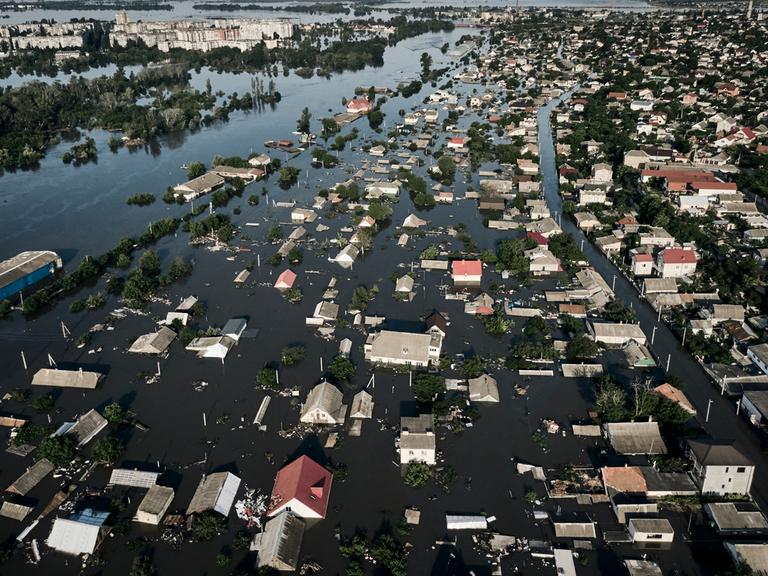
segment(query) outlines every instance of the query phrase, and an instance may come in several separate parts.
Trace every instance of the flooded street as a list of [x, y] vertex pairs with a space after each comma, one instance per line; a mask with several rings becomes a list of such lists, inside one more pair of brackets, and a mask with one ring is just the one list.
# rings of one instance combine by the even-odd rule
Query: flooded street
[[[449, 272], [420, 270], [421, 251], [437, 244], [443, 256], [466, 249], [451, 227], [461, 225], [480, 251], [495, 251], [499, 241], [525, 235], [521, 229], [489, 230], [487, 219], [467, 193], [480, 189], [480, 171], [502, 170], [498, 163], [484, 163], [479, 170], [457, 170], [453, 203], [419, 211], [404, 190], [365, 254], [348, 270], [328, 260], [338, 252], [336, 242], [350, 227], [350, 215], [322, 210], [302, 241], [303, 261], [293, 267], [304, 300], [292, 305], [272, 286], [287, 263], [274, 267], [266, 263], [280, 245], [266, 241], [268, 228], [279, 223], [286, 237], [291, 231], [291, 209], [274, 202], [310, 207], [319, 191], [350, 178], [370, 156], [363, 148], [383, 140], [405, 112], [418, 108], [436, 88], [427, 84], [412, 97], [392, 96], [382, 106], [386, 121], [380, 134], [371, 129], [365, 117], [342, 129], [342, 135], [356, 127], [360, 135], [340, 152], [337, 169], [312, 167], [310, 150], [293, 156], [263, 147], [266, 140], [292, 139], [302, 107], [312, 112], [312, 132], [320, 133], [320, 120], [340, 111], [360, 86], [395, 86], [419, 78], [423, 51], [433, 57], [433, 69], [451, 68], [438, 87], [457, 72], [457, 63], [439, 50], [443, 43], [454, 45], [466, 31], [459, 28], [448, 34], [424, 34], [387, 49], [382, 67], [305, 80], [293, 74], [273, 78], [282, 101], [261, 110], [232, 113], [228, 122], [166, 137], [135, 150], [108, 151], [106, 131], [82, 132], [96, 139], [99, 161], [74, 168], [60, 160], [72, 143], [53, 146], [37, 170], [0, 176], [0, 260], [24, 250], [54, 250], [63, 257], [65, 271], [74, 269], [85, 256], [105, 253], [122, 238], [138, 236], [151, 221], [185, 215], [192, 207], [162, 202], [166, 189], [188, 179], [183, 166], [199, 160], [210, 166], [212, 158], [265, 152], [300, 170], [297, 185], [280, 189], [276, 175], [250, 185], [216, 212], [229, 215], [239, 231], [229, 252], [191, 245], [183, 230], [154, 244], [164, 269], [179, 255], [195, 263], [190, 277], [169, 285], [145, 313], [128, 313], [81, 348], [76, 341], [121, 304], [111, 295], [102, 309], [70, 313], [71, 302], [106, 288], [103, 277], [74, 294], [55, 300], [50, 310], [29, 319], [16, 312], [0, 322], [1, 395], [29, 386], [33, 373], [55, 361], [59, 368], [80, 367], [105, 373], [104, 382], [94, 390], [53, 389], [55, 424], [117, 401], [142, 424], [120, 432], [126, 448], [118, 464], [124, 468], [157, 469], [176, 493], [169, 511], [183, 513], [203, 475], [226, 470], [238, 475], [246, 486], [268, 496], [279, 468], [304, 454], [331, 469], [345, 466], [349, 474], [334, 480], [327, 517], [305, 531], [300, 558], [320, 563], [324, 575], [344, 574], [349, 561], [339, 553], [339, 537], [394, 533], [408, 543], [408, 574], [491, 576], [492, 567], [470, 532], [447, 532], [445, 514], [491, 515], [493, 532], [547, 542], [555, 538], [551, 523], [532, 514], [586, 509], [576, 498], [550, 499], [546, 484], [516, 470], [519, 462], [562, 471], [615, 463], [605, 440], [565, 434], [565, 424], [586, 419], [595, 402], [594, 384], [586, 377], [564, 378], [553, 362], [554, 376], [525, 377], [503, 365], [511, 343], [521, 339], [526, 319], [518, 316], [511, 331], [500, 338], [488, 335], [481, 317], [465, 313], [463, 301], [446, 299], [452, 281]], [[450, 322], [441, 352], [454, 364], [440, 375], [458, 378], [462, 359], [482, 356], [499, 385], [500, 403], [479, 403], [479, 417], [464, 430], [437, 429], [438, 466], [455, 474], [445, 490], [432, 482], [418, 489], [404, 485], [395, 444], [401, 416], [418, 412], [407, 370], [373, 369], [362, 355], [368, 328], [353, 325], [354, 315], [347, 312], [356, 287], [379, 288], [364, 313], [423, 330], [423, 319], [435, 309], [446, 313]], [[17, 553], [6, 566], [11, 574], [33, 569], [44, 574], [125, 575], [142, 542], [149, 544], [157, 574], [253, 574], [254, 555], [238, 551], [231, 566], [215, 567], [216, 554], [230, 551], [234, 536], [246, 523], [230, 514], [226, 536], [195, 544], [162, 541], [158, 528], [132, 522], [125, 533], [108, 537], [97, 554], [107, 560], [81, 569], [80, 561], [47, 551], [34, 569]], [[300, 405], [325, 373], [343, 338], [349, 338], [357, 375], [343, 387], [345, 401], [364, 388], [374, 396], [373, 419], [363, 421], [360, 438], [342, 433], [336, 447], [325, 447], [328, 430], [302, 434], [296, 429]], [[224, 360], [198, 359], [175, 340], [167, 358], [154, 358], [125, 351], [138, 336], [155, 330], [159, 319], [190, 294], [208, 305], [199, 327], [220, 327], [233, 317], [246, 317], [250, 331]], [[543, 307], [544, 291], [562, 289], [563, 273], [525, 283], [503, 277], [487, 265], [482, 290], [523, 307]], [[556, 221], [562, 210], [549, 114], [559, 103], [555, 99], [538, 110], [539, 166], [543, 194]], [[342, 322], [327, 340], [306, 322], [335, 276]], [[622, 544], [610, 548], [596, 540], [595, 549], [583, 552], [579, 575], [623, 574]], [[295, 366], [279, 368], [280, 384], [299, 393], [282, 395], [256, 386], [256, 373], [279, 362], [283, 347], [304, 345], [307, 357]], [[221, 74], [205, 69], [190, 74], [193, 89], [243, 93], [250, 90], [252, 75]], [[686, 544], [683, 536], [689, 517], [675, 512], [672, 520], [679, 534], [664, 565], [687, 570], [712, 553]], [[658, 358], [674, 353], [672, 373], [700, 370], [662, 326], [653, 347]], [[553, 574], [553, 562], [532, 557], [528, 551], [509, 554], [502, 562], [505, 573]], [[635, 306], [646, 333], [653, 323], [652, 312], [620, 274], [616, 280], [617, 297]], [[606, 371], [627, 382], [635, 375], [619, 350], [609, 350], [602, 359]], [[30, 459], [4, 454], [0, 480], [6, 487], [27, 468]], [[40, 510], [63, 481], [50, 475], [30, 495]], [[414, 272], [414, 301], [397, 300], [393, 278]], [[589, 508], [603, 530], [622, 530], [607, 503]], [[430, 224], [410, 233], [406, 247], [397, 246], [403, 220], [414, 213]], [[610, 283], [613, 267], [586, 240], [582, 250]], [[2, 413], [39, 418], [29, 404], [5, 397]], [[704, 379], [689, 386], [692, 399], [700, 411], [712, 390]], [[107, 483], [109, 469], [100, 466], [81, 485], [98, 491]], [[401, 517], [408, 506], [421, 510], [420, 524], [402, 533]], [[148, 207], [126, 206], [127, 197], [145, 191], [158, 198]], [[20, 524], [0, 517], [0, 540], [16, 538]], [[453, 87], [463, 104], [480, 88], [457, 80]], [[483, 117], [473, 112], [460, 115], [455, 128], [464, 132]], [[435, 157], [414, 151], [425, 163], [413, 170], [433, 185], [427, 174]], [[28, 536], [43, 541], [52, 527], [48, 516]], [[261, 430], [254, 418], [267, 395], [272, 397]], [[561, 226], [580, 242], [584, 235], [564, 217]], [[708, 426], [732, 425], [719, 410]], [[243, 286], [232, 281], [246, 267], [252, 274]], [[753, 440], [740, 432], [744, 448], [757, 455]], [[436, 128], [435, 151], [446, 141], [446, 132]], [[545, 419], [560, 425], [556, 433], [546, 433]], [[553, 338], [567, 337], [553, 320]], [[133, 507], [142, 491], [128, 491]], [[255, 207], [246, 200], [252, 193], [261, 199]], [[563, 53], [550, 43], [548, 57]]]

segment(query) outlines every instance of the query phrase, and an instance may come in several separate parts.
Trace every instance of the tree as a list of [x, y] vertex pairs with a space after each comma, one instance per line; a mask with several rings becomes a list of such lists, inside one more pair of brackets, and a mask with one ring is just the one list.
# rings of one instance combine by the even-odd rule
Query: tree
[[532, 316], [526, 323], [523, 329], [523, 332], [527, 337], [535, 339], [541, 339], [550, 334], [549, 326], [543, 318], [539, 316]]
[[193, 270], [193, 266], [190, 261], [182, 257], [177, 257], [172, 262], [169, 268], [168, 275], [171, 281], [177, 281], [190, 275]]
[[275, 369], [264, 367], [257, 375], [256, 380], [257, 384], [265, 388], [275, 390], [279, 389], [277, 375]]
[[301, 115], [297, 122], [297, 131], [302, 134], [309, 134], [311, 129], [310, 121], [312, 116], [307, 107], [305, 107], [302, 111]]
[[482, 358], [476, 356], [465, 359], [461, 366], [461, 370], [463, 375], [468, 378], [475, 378], [481, 375], [485, 367], [485, 363]]
[[625, 421], [628, 415], [627, 398], [625, 391], [615, 384], [610, 377], [606, 377], [598, 385], [596, 405], [601, 421], [606, 422], [616, 422]]
[[570, 361], [574, 361], [590, 359], [595, 357], [598, 351], [598, 346], [592, 339], [585, 335], [581, 334], [581, 335], [576, 336], [570, 341], [568, 343], [565, 350], [566, 358]]
[[438, 167], [440, 171], [440, 181], [444, 184], [448, 185], [452, 184], [455, 178], [456, 165], [453, 159], [448, 156], [441, 156], [438, 162]]
[[292, 366], [302, 361], [305, 356], [305, 346], [291, 346], [289, 347], [283, 347], [281, 354], [281, 361], [284, 366]]
[[105, 407], [103, 411], [103, 415], [105, 419], [109, 422], [114, 424], [119, 423], [123, 421], [125, 417], [125, 410], [116, 402], [112, 402]]
[[187, 175], [190, 180], [201, 176], [207, 172], [206, 165], [199, 161], [195, 161], [188, 165], [187, 170]]
[[378, 201], [372, 201], [369, 206], [368, 215], [376, 221], [379, 222], [387, 220], [391, 218], [392, 214], [392, 208], [388, 206], [382, 202]]
[[353, 378], [356, 372], [356, 368], [353, 362], [349, 359], [340, 355], [335, 357], [334, 357], [330, 364], [328, 369], [331, 375], [340, 382], [347, 383]]
[[388, 534], [383, 534], [376, 539], [373, 543], [370, 551], [371, 555], [376, 562], [389, 570], [392, 576], [407, 576], [407, 558], [403, 545]]
[[496, 336], [500, 336], [508, 332], [514, 323], [511, 320], [507, 319], [501, 310], [497, 305], [494, 309], [494, 313], [484, 317], [484, 323], [486, 332], [490, 335]]
[[435, 374], [420, 372], [414, 377], [412, 389], [414, 396], [419, 403], [424, 404], [429, 404], [440, 394], [445, 391], [445, 386], [443, 378]]
[[196, 540], [201, 541], [207, 541], [212, 539], [226, 531], [226, 519], [218, 513], [209, 511], [196, 515], [193, 520], [192, 527], [192, 533]]
[[54, 404], [54, 400], [52, 396], [48, 394], [38, 397], [32, 402], [32, 406], [35, 411], [39, 413], [47, 413], [53, 410]]
[[145, 555], [141, 555], [134, 558], [129, 572], [129, 576], [154, 576], [157, 572], [149, 556]]
[[114, 437], [107, 437], [98, 441], [94, 447], [93, 452], [93, 456], [98, 462], [109, 466], [115, 463], [120, 457], [124, 449], [123, 443], [118, 439]]
[[413, 487], [420, 487], [427, 483], [432, 476], [432, 471], [431, 467], [424, 463], [420, 462], [412, 462], [407, 465], [406, 472], [404, 476], [404, 481], [406, 485]]
[[63, 466], [69, 464], [75, 456], [75, 448], [73, 439], [69, 436], [65, 435], [61, 436], [49, 437], [44, 440], [38, 449], [37, 454], [39, 459], [45, 458], [51, 462], [56, 466]]
[[138, 265], [143, 275], [149, 278], [159, 275], [161, 268], [160, 260], [158, 254], [153, 250], [146, 250], [139, 259]]

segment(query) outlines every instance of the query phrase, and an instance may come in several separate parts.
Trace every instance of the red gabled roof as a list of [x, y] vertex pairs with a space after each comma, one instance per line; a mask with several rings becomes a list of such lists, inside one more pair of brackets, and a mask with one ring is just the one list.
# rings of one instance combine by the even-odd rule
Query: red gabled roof
[[694, 264], [697, 262], [697, 258], [696, 254], [693, 250], [677, 248], [667, 248], [661, 252], [661, 258], [664, 263], [681, 264], [689, 263], [690, 264]]
[[480, 260], [454, 260], [452, 263], [452, 273], [454, 277], [459, 276], [480, 276], [482, 273], [482, 264]]
[[465, 142], [465, 138], [463, 137], [454, 137], [450, 138], [450, 143], [459, 145], [463, 145]]
[[362, 98], [355, 98], [347, 102], [347, 108], [350, 109], [366, 110], [370, 108], [371, 104], [368, 99]]
[[737, 191], [737, 184], [735, 183], [714, 181], [707, 180], [705, 181], [694, 181], [690, 183], [690, 187], [694, 190], [705, 189], [713, 189], [720, 190]]
[[307, 456], [301, 456], [278, 471], [269, 504], [268, 515], [292, 500], [297, 500], [324, 518], [326, 514], [332, 483], [332, 474], [325, 468]]
[[622, 226], [625, 225], [633, 225], [638, 224], [638, 222], [634, 215], [630, 214], [626, 214], [624, 217], [617, 221], [617, 224]]
[[653, 261], [653, 257], [649, 254], [643, 253], [639, 253], [634, 255], [634, 258], [636, 262], [648, 262]]
[[533, 239], [539, 246], [548, 246], [549, 240], [540, 233], [535, 231], [527, 231], [527, 238]]
[[296, 278], [296, 274], [291, 270], [287, 269], [279, 275], [275, 283], [274, 287], [280, 287], [291, 288]]

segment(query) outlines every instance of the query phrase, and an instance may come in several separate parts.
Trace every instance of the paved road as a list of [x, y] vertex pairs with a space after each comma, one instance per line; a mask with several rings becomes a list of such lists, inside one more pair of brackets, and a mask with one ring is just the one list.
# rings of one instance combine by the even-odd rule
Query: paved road
[[[636, 289], [621, 273], [615, 265], [587, 240], [585, 235], [569, 218], [562, 218], [561, 225], [564, 231], [570, 233], [580, 245], [583, 239], [583, 252], [594, 268], [611, 284], [615, 275], [615, 297], [628, 305], [632, 305], [637, 312], [639, 322], [650, 344], [653, 327], [657, 327], [652, 349], [663, 365], [671, 354], [669, 374], [679, 377], [687, 383], [685, 393], [697, 410], [699, 422], [712, 437], [718, 440], [734, 440], [736, 446], [755, 463], [756, 468], [752, 489], [752, 496], [765, 511], [768, 500], [768, 470], [766, 455], [761, 449], [759, 439], [749, 423], [743, 418], [736, 415], [734, 404], [725, 397], [721, 396], [702, 367], [682, 348], [678, 339], [663, 322], [657, 323], [657, 313], [646, 300], [641, 299]], [[562, 212], [562, 200], [559, 193], [559, 185], [550, 120], [551, 111], [557, 106], [560, 100], [552, 100], [538, 112], [540, 166], [543, 191], [550, 210], [556, 220]], [[709, 422], [704, 422], [709, 400], [713, 401], [710, 410]], [[567, 92], [562, 98], [566, 99], [571, 96]]]

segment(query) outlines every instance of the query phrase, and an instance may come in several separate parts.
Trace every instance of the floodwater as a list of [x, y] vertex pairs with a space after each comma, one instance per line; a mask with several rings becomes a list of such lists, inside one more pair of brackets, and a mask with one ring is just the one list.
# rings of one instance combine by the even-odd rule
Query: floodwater
[[[248, 486], [268, 494], [278, 466], [302, 453], [326, 464], [347, 464], [349, 477], [333, 486], [328, 517], [306, 533], [301, 558], [319, 561], [325, 574], [343, 573], [347, 562], [337, 553], [336, 529], [347, 537], [359, 529], [371, 535], [396, 527], [406, 505], [422, 509], [421, 524], [402, 539], [412, 545], [408, 574], [491, 574], [484, 554], [476, 551], [469, 534], [446, 534], [444, 514], [451, 512], [497, 515], [494, 530], [522, 537], [547, 540], [553, 536], [547, 522], [535, 522], [523, 496], [530, 489], [545, 497], [544, 486], [514, 472], [514, 459], [550, 467], [596, 463], [604, 457], [602, 446], [570, 436], [548, 436], [545, 450], [531, 438], [543, 417], [561, 422], [584, 417], [593, 400], [589, 383], [556, 377], [527, 381], [501, 368], [490, 369], [499, 381], [502, 403], [483, 407], [474, 427], [456, 435], [443, 430], [437, 439], [442, 461], [456, 469], [457, 477], [448, 495], [432, 484], [418, 490], [403, 486], [393, 442], [400, 415], [413, 410], [407, 375], [378, 370], [374, 388], [374, 420], [364, 422], [361, 438], [344, 438], [336, 449], [322, 449], [326, 435], [282, 438], [276, 432], [290, 429], [298, 420], [298, 407], [292, 399], [274, 396], [265, 419], [266, 433], [251, 424], [265, 393], [254, 388], [254, 376], [265, 364], [278, 360], [282, 346], [301, 342], [308, 349], [303, 363], [280, 371], [280, 382], [300, 390], [300, 400], [321, 377], [320, 359], [327, 365], [344, 337], [352, 338], [357, 374], [346, 393], [347, 401], [371, 379], [361, 354], [365, 335], [352, 327], [337, 330], [335, 341], [322, 340], [304, 325], [333, 273], [339, 277], [337, 302], [345, 310], [356, 285], [381, 288], [367, 312], [413, 323], [436, 307], [451, 315], [444, 353], [502, 358], [510, 340], [487, 337], [479, 320], [463, 313], [462, 302], [446, 302], [440, 286], [449, 283], [447, 275], [435, 272], [420, 273], [413, 303], [398, 303], [392, 297], [392, 272], [403, 273], [421, 250], [435, 242], [460, 251], [461, 243], [446, 236], [414, 235], [407, 249], [396, 247], [397, 226], [414, 208], [406, 193], [395, 207], [391, 224], [377, 234], [372, 251], [347, 272], [324, 260], [327, 256], [304, 245], [304, 262], [296, 268], [305, 299], [299, 305], [289, 305], [270, 287], [277, 273], [263, 261], [277, 249], [262, 242], [268, 225], [289, 220], [289, 209], [269, 207], [264, 197], [258, 207], [249, 207], [244, 199], [262, 188], [258, 182], [221, 212], [243, 211], [232, 220], [244, 228], [234, 244], [248, 250], [229, 261], [224, 254], [188, 246], [185, 234], [163, 240], [155, 246], [165, 263], [179, 254], [195, 260], [195, 274], [166, 291], [171, 303], [193, 293], [209, 305], [202, 325], [222, 326], [230, 316], [246, 316], [258, 335], [237, 345], [224, 364], [195, 358], [174, 342], [169, 358], [160, 360], [161, 380], [147, 385], [145, 375], [157, 371], [156, 360], [126, 354], [125, 349], [139, 334], [149, 332], [170, 307], [163, 303], [152, 304], [149, 316], [130, 316], [80, 350], [61, 335], [62, 322], [76, 339], [117, 305], [112, 298], [104, 309], [75, 315], [67, 311], [71, 301], [103, 288], [103, 280], [59, 302], [48, 313], [28, 321], [16, 315], [0, 324], [0, 356], [4, 361], [3, 392], [28, 385], [32, 373], [48, 364], [48, 354], [58, 363], [94, 366], [108, 373], [97, 391], [56, 391], [55, 423], [117, 400], [150, 429], [125, 433], [127, 448], [121, 465], [159, 466], [178, 493], [170, 510], [184, 510], [202, 474], [222, 470], [237, 472]], [[404, 42], [386, 52], [384, 67], [322, 79], [276, 78], [283, 100], [270, 111], [233, 114], [230, 122], [163, 140], [159, 148], [112, 154], [105, 149], [106, 134], [94, 132], [100, 151], [99, 163], [77, 168], [60, 163], [67, 144], [51, 149], [38, 172], [9, 174], [0, 178], [0, 228], [3, 232], [2, 258], [27, 249], [55, 249], [71, 267], [85, 255], [101, 253], [125, 236], [138, 234], [148, 222], [164, 216], [178, 216], [189, 208], [156, 203], [148, 208], [126, 207], [124, 198], [136, 192], [161, 192], [185, 178], [182, 163], [262, 150], [263, 140], [289, 137], [303, 105], [311, 108], [314, 125], [360, 85], [389, 85], [418, 74], [420, 52], [429, 51], [438, 67], [446, 62], [437, 47], [460, 36], [461, 31], [427, 36]], [[157, 529], [135, 525], [127, 536], [108, 538], [101, 550], [106, 563], [87, 569], [85, 574], [126, 574], [134, 554], [125, 541], [146, 536], [159, 574], [223, 574], [252, 568], [254, 557], [236, 551], [232, 568], [215, 568], [214, 559], [244, 524], [230, 515], [229, 534], [206, 544], [183, 544], [179, 552], [159, 540]], [[374, 137], [364, 120], [357, 122], [362, 137], [340, 154], [344, 166], [334, 171], [309, 168], [307, 152], [291, 162], [302, 169], [299, 185], [284, 192], [268, 181], [269, 199], [308, 202], [318, 189], [340, 180], [365, 157], [358, 146]], [[498, 239], [512, 235], [486, 229], [474, 202], [461, 201], [418, 214], [438, 227], [463, 222], [480, 249], [493, 248]], [[7, 567], [15, 573], [80, 574], [80, 562], [47, 552], [38, 568], [27, 567], [18, 553]], [[621, 568], [615, 552], [602, 548], [586, 553], [582, 574], [620, 573]], [[650, 554], [691, 574], [700, 572], [682, 538], [671, 552]], [[504, 561], [526, 574], [550, 574], [554, 568], [521, 552]], [[427, 86], [411, 99], [391, 99], [384, 105], [388, 125], [396, 121], [398, 110], [418, 105], [431, 89]], [[234, 90], [249, 85], [249, 77], [203, 74], [192, 79], [196, 84], [211, 76], [214, 89]], [[9, 485], [30, 461], [6, 454], [0, 472], [0, 484]], [[557, 282], [556, 278], [525, 289], [507, 281], [505, 290], [514, 299], [529, 300]], [[263, 265], [254, 269], [253, 284], [237, 290], [231, 279], [259, 255]], [[29, 495], [41, 510], [60, 482], [50, 477]], [[347, 218], [319, 220], [332, 228], [316, 239], [334, 238]], [[33, 416], [31, 407], [7, 400], [2, 412]], [[14, 537], [20, 524], [0, 517], [0, 536]], [[45, 540], [51, 525], [47, 518], [27, 537]], [[108, 472], [100, 468], [85, 484], [103, 488]], [[588, 509], [611, 527], [611, 512], [605, 505]], [[580, 509], [572, 502], [547, 502], [537, 509]], [[463, 197], [467, 179], [458, 172], [454, 192]], [[437, 546], [436, 539], [457, 538], [457, 546]], [[529, 387], [527, 395], [518, 398], [513, 387], [517, 384]], [[500, 277], [487, 273], [486, 288]], [[131, 511], [142, 494], [133, 490]], [[459, 126], [467, 127], [473, 118], [464, 116]], [[609, 366], [618, 368], [618, 358], [608, 358]], [[21, 364], [24, 351], [29, 372]], [[519, 338], [522, 322], [513, 330]]]
[[[354, 18], [353, 11], [347, 15], [337, 14], [313, 14], [266, 9], [261, 10], [221, 11], [215, 10], [194, 10], [194, 4], [204, 3], [203, 0], [185, 0], [178, 2], [167, 2], [172, 5], [172, 10], [126, 10], [132, 20], [168, 20], [192, 17], [203, 18], [223, 17], [228, 18], [239, 17], [270, 18], [283, 17], [290, 18], [299, 23], [324, 22]], [[649, 10], [654, 9], [642, 0], [521, 0], [514, 5], [524, 7], [612, 9], [617, 10]], [[41, 8], [37, 8], [25, 11], [6, 12], [9, 18], [0, 20], [0, 24], [11, 24], [52, 18], [58, 21], [67, 21], [74, 18], [91, 18], [99, 20], [113, 19], [112, 10], [52, 10]], [[372, 17], [386, 17], [386, 8], [437, 7], [449, 5], [459, 7], [475, 7], [479, 4], [474, 0], [417, 0], [413, 2], [392, 2], [379, 5], [372, 13]], [[481, 2], [482, 6], [511, 6], [506, 0], [489, 0]], [[266, 1], [257, 3], [265, 7], [273, 6], [278, 7], [297, 4], [290, 2], [272, 2]]]

